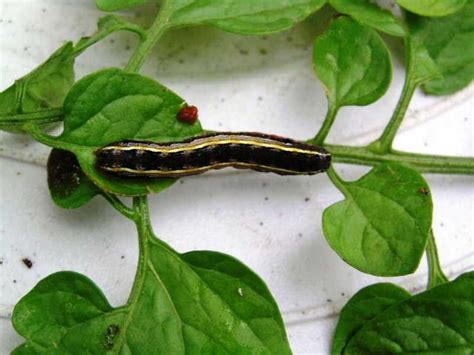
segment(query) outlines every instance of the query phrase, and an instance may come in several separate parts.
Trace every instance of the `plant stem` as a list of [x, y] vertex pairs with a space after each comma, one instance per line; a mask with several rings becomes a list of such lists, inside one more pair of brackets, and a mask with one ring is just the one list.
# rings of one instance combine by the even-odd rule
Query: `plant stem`
[[434, 287], [445, 283], [449, 281], [445, 274], [443, 272], [440, 264], [436, 245], [434, 235], [432, 230], [430, 230], [429, 236], [426, 248], [428, 267], [429, 271], [428, 284], [427, 288], [430, 289]]
[[333, 158], [333, 162], [372, 166], [384, 162], [396, 162], [405, 164], [410, 166], [422, 173], [462, 174], [470, 175], [474, 174], [474, 157], [456, 157], [429, 155], [392, 151], [388, 153], [382, 154], [375, 153], [366, 147], [354, 147], [339, 145], [324, 145], [331, 153]]
[[336, 105], [330, 102], [329, 101], [329, 105], [327, 113], [322, 125], [322, 126], [316, 136], [311, 140], [310, 139], [310, 143], [317, 145], [321, 145], [324, 143], [327, 136], [333, 124], [339, 109]]
[[58, 139], [55, 137], [44, 133], [38, 125], [29, 123], [22, 127], [25, 131], [27, 133], [37, 141], [47, 146], [54, 148], [68, 150], [72, 150], [76, 146], [75, 144], [67, 143]]
[[147, 197], [145, 196], [133, 197], [133, 209], [136, 216], [135, 222], [138, 234], [139, 247], [137, 271], [135, 277], [134, 282], [130, 296], [127, 302], [132, 308], [137, 299], [140, 297], [145, 277], [144, 276], [148, 259], [149, 249], [149, 242], [150, 238], [153, 234], [150, 218]]
[[51, 123], [58, 122], [63, 120], [63, 108], [51, 108], [49, 109], [42, 110], [35, 112], [26, 113], [7, 115], [9, 114], [4, 114], [0, 115], [0, 127], [5, 126], [16, 126], [23, 125], [27, 123], [40, 124], [46, 124]]
[[417, 85], [412, 82], [408, 76], [408, 73], [401, 96], [392, 117], [383, 132], [381, 136], [375, 141], [369, 145], [370, 149], [380, 154], [389, 152], [391, 150], [394, 138], [405, 116], [409, 104], [417, 86]]
[[115, 195], [108, 193], [104, 191], [101, 191], [101, 195], [120, 213], [127, 218], [136, 221], [138, 217], [137, 212], [133, 209], [132, 209], [127, 206]]
[[344, 181], [342, 180], [336, 172], [333, 167], [330, 167], [327, 172], [327, 174], [330, 179], [335, 186], [345, 195], [346, 189]]
[[410, 102], [417, 87], [421, 83], [415, 79], [414, 70], [415, 70], [414, 65], [417, 63], [414, 63], [412, 51], [412, 44], [408, 38], [405, 42], [406, 71], [405, 80], [401, 95], [394, 112], [388, 124], [379, 138], [369, 145], [369, 149], [376, 153], [381, 154], [390, 152], [392, 148], [394, 139], [404, 118]]
[[150, 52], [158, 40], [167, 29], [169, 18], [172, 12], [172, 1], [168, 0], [163, 0], [157, 16], [153, 24], [146, 32], [146, 36], [142, 37], [145, 40], [141, 40], [139, 45], [130, 59], [125, 69], [127, 72], [138, 72], [143, 65], [147, 56]]

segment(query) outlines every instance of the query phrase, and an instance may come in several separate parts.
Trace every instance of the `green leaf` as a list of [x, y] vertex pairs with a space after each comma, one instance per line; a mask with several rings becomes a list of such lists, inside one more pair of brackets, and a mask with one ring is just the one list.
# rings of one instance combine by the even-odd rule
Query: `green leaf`
[[343, 354], [368, 354], [377, 353], [381, 354], [396, 353], [425, 354], [472, 354], [474, 350], [474, 272], [469, 272], [448, 283], [441, 285], [402, 301], [388, 308], [372, 319], [368, 321], [354, 333], [344, 348]]
[[430, 94], [437, 95], [444, 95], [453, 93], [467, 86], [474, 78], [474, 48], [472, 44], [474, 41], [474, 1], [470, 0], [462, 10], [453, 15], [440, 18], [423, 18], [410, 15], [408, 23], [413, 34], [417, 41], [423, 44], [439, 69], [442, 75], [442, 77], [430, 81], [423, 86], [424, 91]]
[[317, 11], [325, 4], [326, 0], [243, 0], [228, 0], [224, 1], [220, 0], [174, 0], [171, 5], [171, 14], [169, 18], [169, 26], [179, 26], [205, 24], [217, 27], [226, 31], [242, 34], [252, 35], [272, 33], [288, 29], [311, 14]]
[[329, 0], [330, 5], [339, 12], [350, 16], [354, 19], [361, 23], [369, 26], [393, 36], [397, 36], [404, 37], [407, 33], [403, 24], [400, 20], [396, 19], [390, 11], [382, 9], [378, 5], [367, 0]]
[[452, 14], [458, 11], [466, 4], [467, 0], [415, 0], [417, 1], [409, 0], [395, 0], [399, 5], [407, 10], [420, 15], [425, 16], [444, 16]]
[[147, 3], [150, 0], [96, 0], [96, 4], [99, 9], [103, 11], [113, 11], [125, 9]]
[[354, 21], [347, 17], [338, 17], [329, 27], [323, 35], [316, 39], [313, 56], [314, 69], [325, 87], [329, 102], [336, 107], [351, 105], [368, 105], [379, 99], [386, 91], [390, 83], [392, 70], [389, 53], [385, 45], [379, 35], [371, 29]]
[[333, 340], [331, 353], [334, 355], [342, 354], [344, 348], [349, 340], [368, 322], [386, 310], [387, 308], [411, 297], [410, 293], [403, 289], [393, 284], [387, 283], [378, 283], [364, 288], [354, 295], [344, 307], [341, 312]]
[[13, 323], [16, 330], [27, 339], [14, 353], [42, 354], [91, 353], [97, 354], [106, 352], [137, 354], [199, 354], [215, 353], [264, 354], [291, 354], [277, 305], [262, 280], [237, 260], [224, 254], [202, 251], [180, 255], [157, 240], [151, 240], [142, 282], [136, 283], [131, 300], [127, 305], [113, 309], [94, 283], [80, 274], [69, 272], [56, 273], [43, 280], [16, 305], [13, 314]]
[[[40, 112], [52, 108], [56, 108], [62, 106], [65, 97], [74, 82], [74, 67], [73, 44], [68, 42], [52, 54], [44, 63], [22, 78], [17, 80], [15, 83], [0, 94], [0, 114], [3, 120], [11, 120], [10, 116], [14, 116], [25, 113]], [[10, 125], [2, 125], [0, 120], [0, 127], [7, 130]], [[11, 128], [18, 128], [18, 125], [12, 123]]]
[[47, 165], [48, 177], [48, 184], [52, 199], [59, 206], [65, 208], [77, 208], [82, 206], [100, 192], [98, 188], [92, 183], [82, 171], [74, 154], [64, 150], [54, 149], [50, 153]]
[[412, 169], [404, 166], [392, 163], [387, 163], [377, 166], [367, 174], [355, 182], [339, 182], [338, 187], [345, 196], [345, 200], [337, 203], [326, 209], [323, 214], [323, 229], [325, 237], [333, 249], [348, 263], [359, 270], [373, 275], [388, 276], [406, 275], [415, 271], [423, 254], [431, 225], [433, 208], [430, 194], [422, 193], [429, 190], [427, 183], [419, 173]]
[[185, 104], [184, 100], [152, 79], [136, 74], [127, 73], [118, 69], [106, 69], [87, 76], [76, 83], [66, 98], [64, 106], [64, 132], [55, 139], [56, 147], [74, 152], [84, 173], [97, 185], [103, 190], [116, 194], [133, 196], [162, 191], [174, 183], [176, 179], [129, 179], [113, 177], [109, 175], [98, 171], [95, 166], [96, 159], [95, 151], [99, 148], [111, 143], [123, 140], [145, 140], [159, 142], [180, 140], [203, 132], [199, 122], [192, 125], [178, 121], [176, 117], [178, 112]]

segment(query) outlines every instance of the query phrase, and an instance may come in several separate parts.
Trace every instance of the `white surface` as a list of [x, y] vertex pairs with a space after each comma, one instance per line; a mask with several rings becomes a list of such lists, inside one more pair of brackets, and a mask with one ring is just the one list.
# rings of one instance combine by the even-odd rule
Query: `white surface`
[[[364, 275], [345, 264], [328, 246], [321, 232], [321, 216], [323, 209], [341, 197], [324, 175], [313, 177], [286, 177], [227, 170], [184, 179], [164, 192], [151, 198], [154, 227], [158, 235], [180, 252], [198, 249], [218, 250], [235, 256], [251, 267], [267, 282], [283, 312], [294, 354], [324, 354], [328, 351], [338, 312], [351, 295], [362, 287], [385, 279]], [[288, 32], [266, 37], [242, 37], [203, 27], [175, 31], [164, 38], [142, 72], [156, 78], [199, 107], [202, 123], [209, 129], [259, 131], [275, 133], [302, 139], [311, 137], [321, 123], [326, 105], [323, 92], [311, 69], [311, 48], [318, 19], [311, 19]], [[0, 186], [1, 202], [0, 217], [0, 316], [0, 354], [6, 354], [22, 341], [12, 329], [7, 317], [14, 304], [42, 278], [58, 270], [73, 270], [84, 273], [95, 281], [115, 306], [126, 300], [135, 272], [137, 247], [134, 227], [98, 197], [79, 210], [65, 211], [53, 205], [47, 189], [44, 163], [48, 150], [24, 137], [0, 133]], [[94, 30], [96, 20], [100, 15], [90, 0], [74, 1], [14, 1], [0, 0], [0, 90], [36, 66], [66, 39], [75, 39]], [[432, 98], [417, 94], [396, 144], [397, 148], [420, 152], [467, 155], [474, 155], [472, 87], [449, 98]], [[473, 218], [474, 178], [428, 175], [435, 203], [435, 230], [441, 259], [451, 277], [474, 267]], [[343, 109], [330, 136], [330, 142], [366, 144], [389, 119], [403, 82], [403, 71], [396, 68], [394, 82], [388, 94], [376, 104], [368, 107]], [[118, 34], [81, 56], [76, 66], [78, 77], [101, 67], [124, 64], [135, 41], [129, 34]], [[426, 281], [426, 268], [423, 262], [415, 275], [389, 280], [415, 291], [422, 289]], [[338, 169], [346, 178], [355, 178], [368, 169], [341, 165]], [[147, 24], [147, 8], [126, 14]], [[28, 256], [34, 263], [33, 269], [27, 269], [20, 260]]]

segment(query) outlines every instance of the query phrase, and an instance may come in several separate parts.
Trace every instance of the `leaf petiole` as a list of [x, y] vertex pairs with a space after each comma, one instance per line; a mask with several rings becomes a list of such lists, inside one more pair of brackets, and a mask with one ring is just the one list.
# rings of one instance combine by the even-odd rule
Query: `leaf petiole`
[[440, 263], [434, 236], [433, 230], [430, 230], [426, 248], [427, 259], [429, 272], [427, 289], [430, 289], [434, 287], [448, 282], [449, 280], [445, 274], [444, 274]]
[[158, 40], [164, 33], [167, 30], [169, 18], [172, 12], [172, 1], [164, 0], [161, 4], [158, 15], [150, 28], [146, 31], [146, 35], [140, 37], [141, 40], [139, 45], [133, 54], [125, 68], [125, 71], [132, 72], [138, 72], [143, 65], [147, 56], [150, 52]]
[[322, 125], [319, 131], [315, 137], [308, 142], [317, 145], [321, 145], [324, 143], [327, 136], [334, 122], [339, 109], [335, 103], [329, 102], [329, 105], [327, 113]]
[[103, 191], [101, 191], [101, 195], [112, 205], [112, 207], [125, 217], [134, 221], [136, 221], [138, 217], [138, 213], [136, 210], [129, 207], [124, 204], [116, 195]]
[[51, 108], [47, 109], [41, 110], [34, 112], [14, 114], [0, 114], [0, 127], [3, 126], [24, 125], [26, 123], [34, 123], [35, 125], [52, 123], [59, 122], [63, 120], [63, 108]]

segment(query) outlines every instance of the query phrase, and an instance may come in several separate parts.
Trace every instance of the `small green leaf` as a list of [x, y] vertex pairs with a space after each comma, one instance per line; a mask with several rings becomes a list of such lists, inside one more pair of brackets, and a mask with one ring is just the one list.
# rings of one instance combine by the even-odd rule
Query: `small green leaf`
[[398, 164], [386, 163], [376, 167], [367, 174], [355, 182], [343, 182], [338, 186], [345, 196], [345, 200], [337, 203], [326, 209], [323, 214], [323, 229], [325, 237], [333, 249], [348, 263], [359, 270], [373, 275], [388, 276], [406, 275], [415, 271], [423, 254], [431, 226], [433, 205], [430, 195], [419, 191], [430, 191], [427, 183], [419, 173], [412, 169]]
[[50, 153], [47, 165], [48, 177], [48, 183], [52, 199], [59, 206], [65, 208], [79, 208], [99, 193], [99, 189], [91, 182], [83, 172], [74, 154], [65, 150], [53, 149]]
[[145, 140], [159, 142], [180, 140], [203, 132], [199, 122], [192, 125], [178, 121], [176, 116], [185, 103], [182, 98], [153, 80], [137, 74], [127, 73], [118, 69], [105, 69], [85, 77], [75, 84], [66, 98], [64, 106], [64, 131], [60, 136], [54, 139], [55, 147], [71, 151], [75, 154], [84, 173], [98, 186], [105, 191], [121, 195], [135, 196], [161, 191], [174, 183], [176, 179], [128, 179], [113, 177], [97, 170], [95, 166], [96, 161], [95, 152], [100, 147], [122, 140]]
[[[474, 350], [474, 272], [469, 272], [460, 276], [455, 280], [406, 299], [385, 309], [377, 316], [369, 320], [354, 333], [344, 347], [343, 354], [386, 354], [399, 353], [422, 354], [472, 354]], [[348, 308], [348, 313], [352, 311]]]
[[[73, 46], [71, 42], [68, 42], [52, 54], [44, 63], [22, 78], [17, 80], [15, 83], [0, 94], [0, 114], [4, 120], [9, 120], [11, 116], [27, 113], [34, 113], [62, 106], [65, 97], [74, 82], [74, 65]], [[9, 129], [8, 125], [0, 125], [4, 129]], [[17, 123], [11, 127], [17, 128]]]
[[175, 0], [172, 4], [171, 15], [169, 19], [169, 26], [176, 26], [205, 24], [214, 26], [226, 31], [242, 34], [252, 35], [272, 33], [288, 29], [311, 14], [317, 11], [325, 4], [326, 0], [254, 0], [250, 1], [230, 0], [225, 1], [219, 0]]
[[112, 308], [94, 283], [80, 274], [69, 272], [56, 273], [39, 282], [37, 286], [18, 302], [13, 313], [13, 323], [16, 330], [27, 339], [14, 353], [44, 354], [87, 353], [99, 354], [107, 352], [137, 354], [189, 354], [226, 353], [291, 354], [278, 307], [262, 280], [237, 260], [226, 255], [212, 252], [196, 252], [180, 255], [159, 241], [153, 240], [150, 245], [142, 282], [135, 285], [134, 293], [138, 296], [122, 307]]
[[403, 37], [407, 34], [405, 28], [402, 22], [395, 18], [393, 14], [389, 11], [381, 8], [376, 4], [367, 0], [329, 0], [330, 5], [339, 12], [350, 16], [354, 19], [361, 23], [369, 26], [393, 36], [398, 36]]
[[474, 78], [474, 39], [474, 1], [470, 0], [462, 10], [453, 15], [440, 18], [426, 18], [418, 17], [413, 15], [408, 17], [408, 23], [413, 34], [417, 41], [423, 44], [439, 69], [442, 75], [442, 77], [430, 81], [423, 86], [424, 91], [430, 94], [437, 95], [444, 95], [453, 93], [467, 86]]
[[337, 107], [349, 105], [368, 105], [379, 99], [386, 91], [390, 83], [392, 70], [389, 53], [385, 45], [379, 35], [371, 29], [354, 21], [347, 17], [338, 17], [329, 27], [323, 35], [316, 39], [313, 57], [314, 69], [325, 87], [329, 102]]
[[332, 355], [338, 355], [343, 353], [343, 350], [349, 340], [368, 322], [386, 310], [387, 308], [411, 297], [410, 293], [403, 289], [393, 284], [387, 283], [378, 283], [364, 288], [355, 294], [344, 307], [341, 312], [336, 330], [334, 336], [331, 351]]
[[150, 1], [148, 0], [96, 0], [96, 4], [99, 9], [103, 11], [113, 11], [125, 9], [144, 4]]
[[396, 0], [399, 5], [407, 10], [420, 15], [433, 17], [438, 16], [444, 16], [452, 14], [458, 11], [466, 4], [467, 0], [415, 0], [417, 1], [409, 0]]

